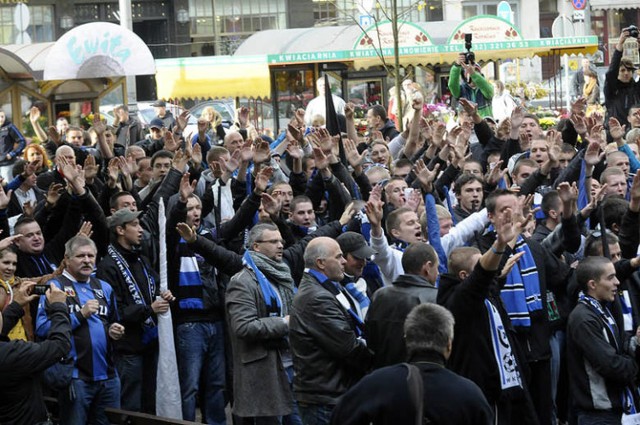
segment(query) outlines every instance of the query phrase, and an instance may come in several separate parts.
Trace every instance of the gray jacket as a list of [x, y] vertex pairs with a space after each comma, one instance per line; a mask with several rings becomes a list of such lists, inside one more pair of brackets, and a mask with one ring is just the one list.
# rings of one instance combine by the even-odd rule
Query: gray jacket
[[277, 346], [283, 342], [289, 331], [288, 326], [281, 317], [268, 317], [265, 301], [253, 271], [245, 267], [232, 278], [226, 291], [226, 303], [230, 337], [233, 354], [233, 366], [234, 414], [242, 417], [275, 416], [289, 415], [292, 411], [293, 397], [282, 362], [280, 352]]

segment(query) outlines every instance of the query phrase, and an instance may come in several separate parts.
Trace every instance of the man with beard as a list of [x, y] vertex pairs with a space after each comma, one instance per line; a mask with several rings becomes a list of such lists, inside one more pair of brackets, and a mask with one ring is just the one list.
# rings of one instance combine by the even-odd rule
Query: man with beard
[[169, 311], [169, 302], [174, 299], [170, 291], [160, 293], [160, 277], [151, 266], [149, 260], [140, 253], [143, 230], [139, 220], [140, 211], [134, 212], [127, 208], [122, 208], [111, 215], [108, 221], [112, 240], [107, 250], [107, 254], [98, 265], [96, 277], [111, 283], [116, 296], [119, 318], [128, 330], [122, 340], [115, 344], [116, 364], [121, 380], [121, 404], [124, 409], [138, 412], [155, 413], [155, 388], [158, 350], [157, 337], [157, 314]]
[[483, 197], [484, 197], [482, 180], [474, 174], [462, 174], [455, 182], [454, 190], [458, 203], [453, 211], [456, 221], [459, 222], [470, 216], [473, 212], [478, 212], [483, 203]]

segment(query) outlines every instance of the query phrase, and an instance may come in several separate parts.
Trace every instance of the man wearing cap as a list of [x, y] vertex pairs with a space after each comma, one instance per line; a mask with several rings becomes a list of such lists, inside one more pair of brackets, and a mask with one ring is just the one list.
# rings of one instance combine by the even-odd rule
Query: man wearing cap
[[174, 299], [170, 291], [160, 293], [159, 284], [159, 276], [151, 266], [147, 258], [140, 254], [139, 246], [141, 242], [143, 230], [138, 217], [142, 212], [123, 208], [111, 215], [108, 220], [112, 243], [108, 246], [107, 255], [98, 263], [97, 277], [110, 283], [115, 292], [119, 316], [127, 331], [123, 338], [115, 344], [116, 364], [122, 382], [121, 399], [122, 408], [133, 411], [143, 411], [147, 413], [155, 413], [155, 386], [158, 348], [157, 339], [157, 323], [156, 314], [167, 312], [169, 308], [169, 302]]
[[[370, 299], [375, 291], [384, 286], [379, 270], [371, 260], [371, 258], [376, 252], [367, 243], [363, 235], [359, 233], [349, 231], [342, 234], [336, 239], [342, 251], [346, 261], [344, 273], [344, 277], [340, 283], [343, 285], [347, 292], [354, 302], [360, 318], [364, 321], [370, 304]], [[367, 272], [365, 277], [365, 268], [367, 268]]]
[[165, 142], [164, 137], [165, 128], [163, 120], [155, 118], [151, 120], [149, 127], [149, 134], [142, 140], [138, 141], [135, 145], [140, 147], [144, 149], [147, 156], [151, 157], [156, 152], [160, 150], [164, 149]]
[[488, 116], [492, 116], [492, 100], [494, 92], [493, 87], [484, 77], [480, 71], [480, 67], [474, 63], [465, 63], [465, 54], [461, 52], [451, 68], [448, 86], [453, 96], [456, 100], [463, 98], [468, 100], [477, 104], [478, 114], [483, 117]]
[[160, 119], [163, 123], [163, 127], [168, 129], [172, 129], [176, 124], [175, 118], [171, 112], [167, 110], [166, 106], [166, 102], [162, 100], [158, 100], [151, 105], [154, 109], [156, 113], [155, 119]]
[[437, 291], [435, 285], [438, 274], [438, 257], [432, 246], [422, 243], [413, 243], [405, 250], [402, 256], [402, 263], [405, 273], [397, 277], [392, 285], [380, 289], [374, 294], [366, 322], [365, 333], [368, 345], [374, 352], [374, 369], [406, 361], [407, 357], [403, 336], [403, 324], [411, 309], [417, 305], [424, 303], [436, 303]]
[[608, 126], [608, 119], [612, 117], [617, 119], [628, 130], [630, 127], [628, 119], [628, 113], [630, 108], [640, 102], [640, 84], [633, 79], [636, 67], [630, 58], [623, 58], [624, 44], [630, 35], [628, 29], [621, 33], [610, 63], [609, 67], [605, 75], [604, 93], [605, 99], [606, 112], [605, 126]]

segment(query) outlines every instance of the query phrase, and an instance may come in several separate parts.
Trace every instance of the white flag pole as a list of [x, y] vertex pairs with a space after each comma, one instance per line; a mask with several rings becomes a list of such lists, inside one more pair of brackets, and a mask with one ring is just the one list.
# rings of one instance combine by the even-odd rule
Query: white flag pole
[[[158, 315], [159, 356], [158, 361], [156, 388], [156, 415], [163, 417], [175, 419], [182, 419], [181, 395], [177, 366], [171, 311]], [[159, 202], [159, 214], [158, 221], [159, 225], [160, 265], [160, 288], [162, 292], [168, 290], [167, 268], [166, 225], [166, 215], [164, 202], [162, 197]]]

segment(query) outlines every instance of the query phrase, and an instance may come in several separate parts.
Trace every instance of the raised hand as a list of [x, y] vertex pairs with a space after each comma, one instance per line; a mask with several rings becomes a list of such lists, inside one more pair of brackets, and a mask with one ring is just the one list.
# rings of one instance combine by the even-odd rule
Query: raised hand
[[35, 106], [34, 106], [30, 108], [29, 113], [29, 118], [31, 122], [36, 122], [41, 117], [41, 113], [39, 108]]
[[61, 136], [58, 132], [56, 127], [54, 126], [49, 126], [47, 129], [47, 134], [50, 140], [54, 142], [58, 147], [61, 143]]
[[353, 120], [354, 118], [354, 111], [355, 107], [353, 103], [350, 102], [346, 104], [344, 108], [345, 118], [348, 120]]
[[180, 201], [186, 204], [190, 196], [194, 193], [197, 181], [190, 182], [190, 174], [187, 172], [182, 175], [179, 186]]
[[381, 202], [382, 198], [383, 186], [381, 183], [377, 183], [372, 189], [370, 193], [369, 200], [372, 201], [376, 202], [377, 201]]
[[197, 235], [194, 229], [184, 222], [177, 223], [176, 229], [180, 236], [188, 243], [192, 243], [196, 241]]
[[273, 174], [273, 168], [269, 166], [264, 167], [256, 174], [254, 182], [256, 191], [261, 194], [267, 189], [268, 183], [271, 178]]
[[344, 142], [345, 155], [350, 165], [354, 168], [358, 167], [362, 164], [364, 160], [366, 155], [366, 151], [359, 153], [356, 145], [354, 141], [350, 139], [346, 139], [342, 142]]
[[464, 110], [468, 115], [473, 116], [477, 113], [477, 104], [468, 100], [464, 98], [460, 98], [459, 101], [460, 104]]
[[355, 213], [356, 211], [353, 205], [353, 203], [349, 203], [346, 207], [344, 211], [339, 220], [340, 224], [343, 226], [347, 225]]
[[196, 143], [193, 147], [191, 155], [191, 159], [195, 167], [199, 167], [202, 163], [203, 159], [202, 148], [200, 144]]
[[413, 211], [417, 211], [422, 201], [422, 199], [421, 194], [419, 190], [412, 189], [409, 194], [405, 201], [405, 207], [409, 208]]
[[445, 140], [446, 126], [444, 122], [439, 121], [433, 126], [432, 131], [432, 135], [431, 139], [432, 143], [435, 147], [440, 148], [443, 146]]
[[24, 216], [28, 217], [32, 217], [34, 216], [35, 208], [35, 203], [31, 201], [26, 201], [22, 206], [22, 208]]
[[525, 111], [523, 107], [521, 106], [517, 106], [512, 112], [510, 120], [511, 122], [511, 132], [518, 131], [524, 119]]
[[291, 121], [293, 122], [289, 122], [287, 126], [287, 139], [291, 141], [292, 140], [300, 141], [303, 140], [304, 131], [304, 127], [297, 127], [293, 120]]
[[183, 131], [186, 127], [188, 122], [188, 119], [190, 114], [189, 110], [185, 110], [177, 117], [176, 118], [176, 123], [177, 131], [178, 133]]
[[75, 235], [79, 236], [82, 235], [87, 237], [90, 238], [93, 233], [92, 228], [93, 224], [89, 221], [84, 221], [81, 226], [77, 234]]
[[303, 156], [303, 151], [299, 144], [296, 140], [290, 140], [288, 145], [286, 149], [286, 151], [291, 158], [301, 160]]
[[271, 156], [271, 152], [270, 148], [269, 143], [261, 139], [256, 140], [256, 149], [253, 158], [255, 164], [259, 164], [266, 163], [270, 162]]
[[316, 169], [320, 171], [321, 170], [327, 169], [329, 165], [329, 160], [328, 156], [324, 153], [322, 149], [318, 147], [314, 147], [313, 150], [313, 155]]
[[84, 165], [85, 179], [91, 183], [97, 175], [99, 170], [99, 165], [96, 164], [96, 158], [92, 155], [88, 155], [85, 160]]
[[107, 127], [105, 122], [103, 122], [99, 113], [95, 113], [94, 116], [92, 124], [93, 131], [99, 136], [103, 135], [106, 131]]
[[265, 212], [272, 216], [276, 216], [280, 213], [281, 207], [281, 203], [278, 199], [271, 196], [268, 193], [264, 192], [261, 195], [261, 205]]
[[572, 116], [576, 115], [580, 115], [584, 116], [587, 106], [587, 100], [584, 96], [580, 96], [572, 103], [571, 104], [571, 114]]
[[24, 235], [20, 234], [14, 234], [16, 235], [9, 236], [0, 240], [0, 250], [3, 250], [14, 244], [14, 242], [21, 238]]
[[500, 140], [504, 141], [508, 139], [510, 135], [512, 126], [510, 118], [505, 118], [499, 123], [496, 129], [496, 137]]
[[440, 164], [436, 164], [433, 170], [429, 170], [425, 164], [423, 160], [418, 160], [415, 166], [415, 170], [416, 176], [427, 193], [432, 191], [432, 184], [435, 180], [438, 174]]
[[573, 115], [573, 113], [569, 119], [577, 133], [581, 135], [587, 133], [587, 124], [584, 116], [582, 115]]
[[495, 226], [496, 230], [497, 240], [500, 245], [504, 246], [510, 242], [518, 236], [518, 232], [511, 208], [507, 208], [505, 212], [496, 220]]
[[520, 252], [516, 254], [515, 254], [508, 258], [508, 259], [503, 267], [499, 276], [499, 278], [506, 278], [506, 277], [511, 271], [515, 264], [519, 261], [522, 256], [524, 256], [525, 252]]
[[384, 203], [379, 200], [372, 200], [371, 199], [366, 203], [365, 208], [365, 212], [373, 230], [374, 227], [380, 230], [383, 216], [383, 207]]
[[56, 205], [61, 196], [64, 191], [63, 185], [58, 183], [51, 183], [48, 189], [46, 196], [46, 203], [52, 206]]
[[255, 149], [251, 140], [246, 140], [240, 149], [241, 155], [240, 159], [245, 163], [249, 162], [253, 160], [254, 156]]
[[561, 147], [563, 142], [562, 139], [562, 135], [559, 131], [552, 129], [551, 129], [547, 131], [546, 137], [547, 145], [551, 147], [552, 146], [556, 146]]
[[572, 187], [568, 182], [563, 182], [558, 185], [557, 190], [560, 199], [564, 204], [573, 200], [573, 196]]
[[172, 167], [174, 168], [182, 173], [186, 170], [186, 166], [190, 158], [184, 153], [182, 149], [178, 149], [175, 153], [172, 162]]
[[238, 121], [241, 127], [244, 128], [247, 126], [249, 118], [249, 109], [246, 107], [241, 107], [238, 113]]
[[604, 159], [605, 153], [600, 153], [600, 143], [597, 141], [590, 141], [584, 156], [584, 160], [586, 164], [590, 166], [594, 166], [601, 162]]
[[178, 148], [178, 142], [175, 138], [172, 132], [168, 130], [165, 130], [164, 137], [164, 149], [168, 151], [173, 152], [177, 150]]
[[615, 117], [611, 117], [609, 120], [609, 131], [613, 140], [620, 146], [624, 144], [624, 137], [626, 133], [626, 125], [621, 125], [619, 121]]
[[492, 186], [496, 186], [499, 182], [505, 175], [508, 169], [506, 168], [502, 169], [503, 160], [499, 160], [495, 165], [490, 171], [486, 178], [486, 183]]

